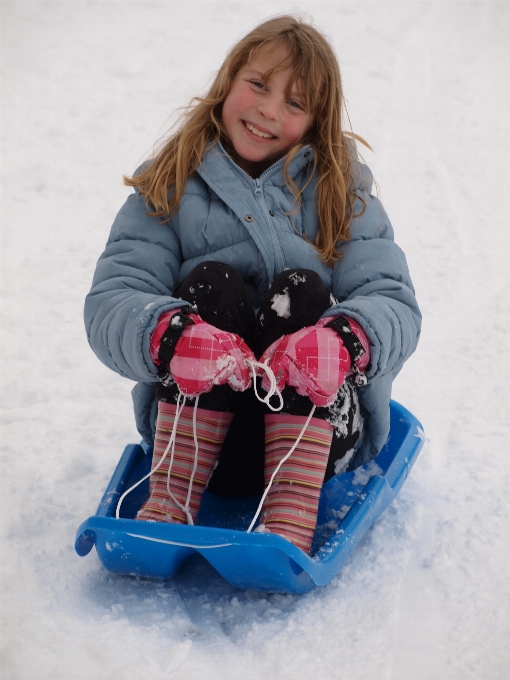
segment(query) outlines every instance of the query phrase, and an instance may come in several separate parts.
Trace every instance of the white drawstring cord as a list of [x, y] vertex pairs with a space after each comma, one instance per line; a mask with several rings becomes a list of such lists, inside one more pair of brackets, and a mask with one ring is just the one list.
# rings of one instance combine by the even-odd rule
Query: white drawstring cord
[[[167, 445], [162, 457], [157, 466], [120, 496], [116, 511], [116, 518], [120, 519], [120, 510], [121, 504], [126, 496], [159, 469], [171, 448], [171, 454], [167, 476], [167, 490], [170, 497], [174, 502], [185, 514], [187, 518], [188, 525], [194, 525], [189, 506], [194, 478], [198, 465], [198, 455], [199, 451], [196, 422], [199, 396], [196, 397], [193, 412], [193, 434], [195, 447], [194, 464], [190, 480], [186, 502], [184, 506], [176, 499], [170, 489], [171, 468], [173, 464], [175, 449], [175, 442], [177, 431], [177, 424], [186, 402], [186, 396], [179, 391], [171, 434]], [[273, 371], [267, 364], [246, 359], [246, 363], [250, 366], [252, 372], [253, 386], [257, 399], [268, 406], [273, 412], [280, 411], [284, 404], [282, 395], [276, 384], [276, 378]], [[296, 448], [304, 434], [316, 409], [314, 404], [306, 420], [296, 441], [289, 451], [280, 461], [272, 475], [268, 485], [265, 490], [253, 519], [246, 533], [250, 533], [260, 514], [264, 502], [276, 475], [285, 461], [289, 458]], [[265, 397], [261, 398], [257, 391], [256, 382], [256, 367], [264, 371], [270, 380], [270, 388]], [[280, 403], [279, 407], [274, 407], [268, 402], [274, 394], [278, 395]], [[182, 396], [182, 406], [179, 404]]]
[[[277, 386], [276, 379], [274, 373], [267, 363], [258, 362], [245, 359], [246, 363], [250, 366], [252, 374], [253, 386], [256, 397], [260, 402], [264, 403], [274, 412], [280, 411], [283, 407], [284, 404], [282, 395]], [[257, 375], [255, 367], [262, 369], [266, 374], [270, 381], [270, 388], [265, 397], [263, 399], [258, 393], [256, 383], [256, 379]], [[275, 394], [279, 395], [280, 405], [275, 408], [270, 403], [270, 398]]]
[[[181, 413], [185, 405], [186, 399], [185, 395], [180, 392], [177, 400], [176, 411], [174, 421], [172, 428], [171, 435], [166, 448], [161, 459], [155, 468], [137, 482], [122, 494], [118, 502], [116, 510], [116, 518], [120, 520], [120, 511], [121, 505], [125, 497], [153, 474], [161, 466], [172, 446], [172, 458], [173, 454], [174, 445], [177, 429], [177, 423]], [[180, 401], [182, 395], [183, 401], [182, 406], [180, 406]]]
[[[169, 450], [171, 453], [167, 475], [167, 490], [170, 497], [173, 501], [185, 514], [189, 525], [194, 525], [190, 510], [190, 503], [192, 486], [198, 465], [198, 453], [199, 449], [198, 444], [196, 422], [198, 404], [199, 396], [196, 397], [193, 413], [193, 432], [195, 448], [194, 464], [190, 480], [187, 497], [185, 505], [182, 505], [175, 497], [170, 489], [170, 481], [175, 452], [175, 444], [178, 422], [186, 401], [186, 396], [179, 391], [171, 434], [168, 443], [161, 459], [157, 465], [150, 472], [131, 487], [121, 496], [118, 503], [116, 513], [116, 518], [120, 519], [120, 509], [123, 499], [127, 495], [144, 481], [157, 471], [167, 457]], [[182, 407], [180, 402], [182, 396]]]
[[[176, 499], [170, 489], [171, 468], [173, 464], [175, 445], [175, 437], [172, 446], [172, 452], [167, 475], [167, 490], [170, 497], [174, 502], [186, 515], [188, 525], [194, 525], [190, 510], [190, 500], [194, 478], [198, 465], [198, 454], [199, 450], [196, 427], [196, 420], [199, 396], [196, 396], [193, 414], [193, 433], [195, 446], [194, 465], [190, 479], [186, 501], [184, 506]], [[175, 423], [177, 422], [177, 415]]]
[[282, 458], [274, 471], [266, 488], [260, 502], [256, 512], [248, 529], [247, 528], [247, 533], [251, 532], [255, 523], [259, 516], [264, 502], [276, 475], [285, 461], [289, 458], [296, 448], [304, 434], [316, 409], [316, 405], [314, 404], [298, 437], [288, 453]]

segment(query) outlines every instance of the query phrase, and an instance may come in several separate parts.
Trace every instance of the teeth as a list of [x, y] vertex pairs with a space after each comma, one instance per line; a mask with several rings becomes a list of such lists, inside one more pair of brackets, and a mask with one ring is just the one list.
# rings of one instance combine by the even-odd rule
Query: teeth
[[260, 137], [269, 139], [274, 137], [273, 136], [273, 135], [265, 133], [259, 130], [249, 123], [246, 122], [246, 127], [254, 134]]

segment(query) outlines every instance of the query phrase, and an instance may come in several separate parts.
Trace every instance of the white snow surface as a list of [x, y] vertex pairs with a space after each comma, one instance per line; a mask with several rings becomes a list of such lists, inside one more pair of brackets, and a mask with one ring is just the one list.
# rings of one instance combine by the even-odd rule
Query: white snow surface
[[275, 294], [272, 299], [271, 309], [273, 309], [279, 317], [287, 319], [291, 317], [290, 304], [290, 299], [287, 287], [282, 294]]
[[[258, 679], [504, 679], [510, 671], [509, 578], [509, 237], [510, 4], [503, 2], [188, 2], [2, 2], [2, 589], [3, 653], [1, 675], [5, 680]], [[333, 583], [303, 596], [270, 595], [233, 588], [199, 559], [167, 583], [115, 576], [104, 570], [94, 552], [80, 559], [73, 549], [76, 528], [94, 511], [126, 442], [139, 441], [131, 410], [130, 383], [102, 366], [88, 347], [82, 323], [82, 304], [114, 216], [130, 191], [121, 182], [150, 152], [154, 141], [166, 132], [177, 108], [204, 90], [231, 44], [267, 15], [300, 10], [328, 34], [339, 56], [353, 129], [369, 141], [376, 153], [364, 151], [410, 267], [425, 320], [420, 346], [396, 381], [393, 395], [422, 421], [426, 437], [424, 449], [397, 499], [367, 534]]]

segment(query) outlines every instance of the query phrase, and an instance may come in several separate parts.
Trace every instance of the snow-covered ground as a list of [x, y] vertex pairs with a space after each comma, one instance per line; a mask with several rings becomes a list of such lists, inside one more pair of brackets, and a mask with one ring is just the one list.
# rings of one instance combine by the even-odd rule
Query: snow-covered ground
[[[436, 680], [465, 679], [502, 680], [510, 675], [509, 576], [509, 284], [508, 275], [510, 202], [508, 188], [510, 48], [510, 5], [506, 2], [187, 2], [2, 2], [2, 416], [3, 654], [1, 677], [7, 680], [132, 680], [246, 678]], [[202, 91], [231, 44], [265, 16], [301, 10], [329, 35], [340, 58], [353, 129], [371, 142], [376, 154], [365, 153], [408, 260], [425, 318], [421, 346], [397, 380], [394, 395], [422, 420], [428, 442], [396, 501], [367, 534], [341, 573], [330, 585], [303, 596], [268, 595], [233, 589], [202, 562], [188, 567], [175, 580], [163, 584], [115, 576], [103, 570], [94, 552], [80, 559], [73, 550], [75, 529], [94, 509], [126, 442], [138, 440], [131, 412], [130, 383], [105, 369], [89, 350], [83, 329], [82, 305], [112, 220], [129, 191], [121, 183], [168, 128], [174, 110]]]

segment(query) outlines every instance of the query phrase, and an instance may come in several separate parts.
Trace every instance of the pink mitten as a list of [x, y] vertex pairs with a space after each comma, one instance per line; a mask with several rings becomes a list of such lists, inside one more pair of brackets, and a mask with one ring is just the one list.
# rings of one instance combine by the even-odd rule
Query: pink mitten
[[255, 361], [255, 356], [241, 337], [233, 333], [223, 331], [205, 322], [197, 314], [188, 314], [194, 323], [185, 327], [176, 345], [170, 364], [170, 371], [181, 392], [187, 396], [196, 396], [210, 391], [214, 385], [229, 384], [231, 388], [237, 391], [243, 391], [250, 386], [251, 378], [250, 370], [245, 360]]
[[[329, 327], [324, 327], [334, 319], [331, 317], [322, 319], [314, 326], [304, 328], [290, 335], [286, 335], [275, 342], [266, 350], [261, 359], [262, 362], [267, 362], [274, 373], [280, 390], [287, 384], [294, 387], [299, 394], [307, 396], [318, 406], [328, 406], [334, 402], [337, 392], [347, 376], [353, 372], [350, 354], [338, 332]], [[368, 341], [363, 331], [359, 325], [349, 319], [350, 331], [355, 332], [357, 338], [363, 345], [364, 353], [356, 362], [356, 371], [364, 370], [369, 362]], [[269, 380], [265, 376], [261, 386], [268, 391]]]

